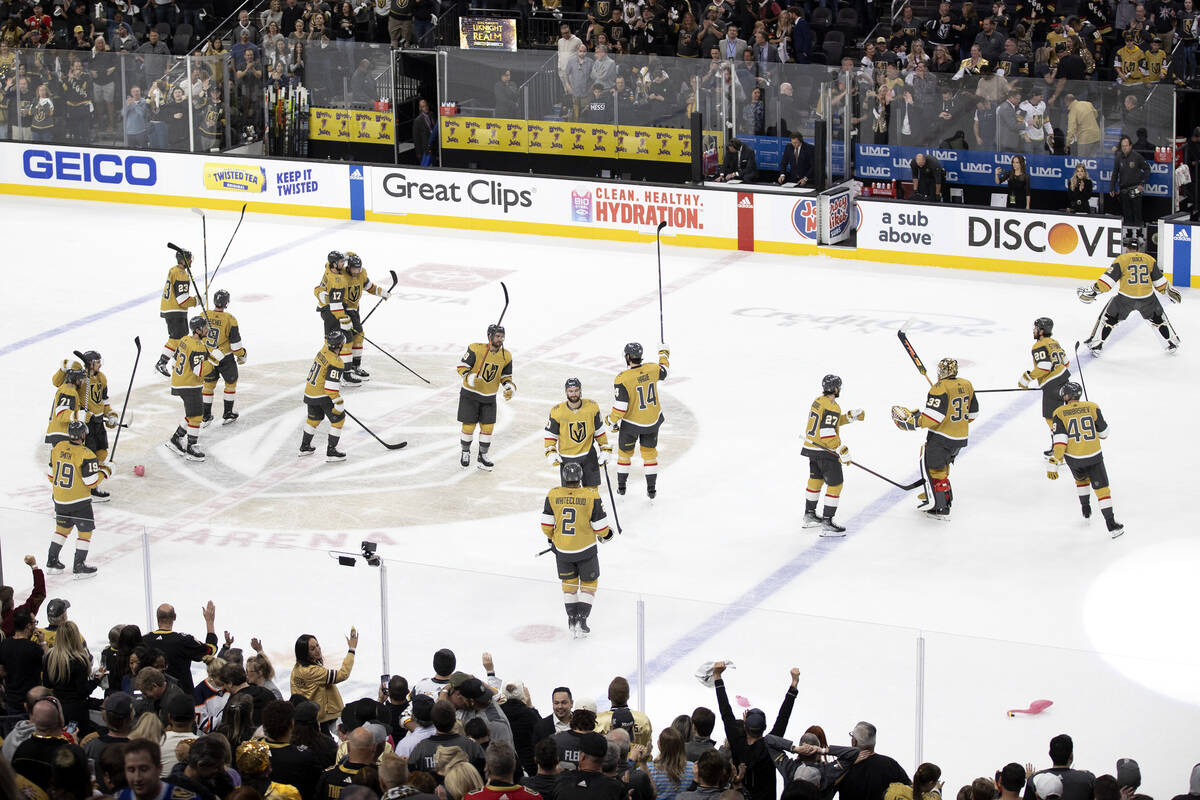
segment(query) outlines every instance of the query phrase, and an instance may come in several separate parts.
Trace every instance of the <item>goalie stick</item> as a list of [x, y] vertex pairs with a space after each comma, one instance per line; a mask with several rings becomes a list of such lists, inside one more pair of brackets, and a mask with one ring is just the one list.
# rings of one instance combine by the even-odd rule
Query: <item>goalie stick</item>
[[906, 328], [914, 321], [910, 319], [897, 331], [897, 335], [914, 365], [920, 373], [927, 381], [931, 387], [934, 385], [932, 380], [928, 376], [926, 368], [908, 338], [906, 332]]

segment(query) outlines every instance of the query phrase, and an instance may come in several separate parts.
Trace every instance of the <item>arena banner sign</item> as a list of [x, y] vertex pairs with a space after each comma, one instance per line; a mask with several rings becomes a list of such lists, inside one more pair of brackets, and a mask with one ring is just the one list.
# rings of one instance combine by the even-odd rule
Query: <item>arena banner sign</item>
[[350, 218], [350, 184], [345, 163], [248, 158], [232, 155], [194, 154], [77, 147], [40, 143], [0, 143], [0, 191], [12, 194], [211, 208], [240, 208], [242, 203], [248, 203], [249, 210], [273, 213], [299, 213], [310, 216]]
[[361, 109], [340, 109], [312, 107], [309, 112], [309, 140], [340, 141], [386, 145], [395, 145], [395, 129], [392, 111], [383, 112]]
[[[1008, 168], [1013, 154], [987, 151], [958, 150], [905, 146], [857, 144], [856, 149], [855, 174], [860, 180], [912, 180], [911, 160], [919, 153], [932, 154], [946, 171], [946, 178], [949, 183], [982, 186], [995, 186], [996, 168]], [[1078, 163], [1083, 163], [1099, 192], [1107, 191], [1112, 176], [1113, 160], [1111, 156], [1090, 158], [1036, 154], [1025, 154], [1033, 190], [1066, 191], [1067, 183]], [[1150, 178], [1146, 185], [1146, 196], [1170, 197], [1172, 182], [1171, 164], [1150, 162]]]
[[482, 17], [461, 17], [459, 21], [460, 49], [506, 50], [514, 53], [517, 48], [516, 20], [512, 18]]
[[373, 167], [369, 168], [370, 219], [493, 230], [629, 240], [652, 237], [660, 221], [669, 224], [663, 238], [686, 237], [715, 246], [734, 246], [737, 234], [736, 193], [682, 187], [512, 175], [502, 175], [402, 167]]
[[925, 254], [928, 264], [987, 268], [996, 262], [1014, 262], [1014, 271], [1038, 274], [1065, 274], [1061, 271], [1047, 270], [1048, 265], [1106, 267], [1121, 253], [1121, 224], [1119, 218], [1031, 212], [953, 204], [929, 204], [882, 200], [860, 197], [856, 202], [861, 218], [856, 245], [863, 257], [896, 261], [895, 253]]
[[1191, 222], [1186, 213], [1182, 213], [1162, 219], [1158, 223], [1159, 240], [1158, 262], [1164, 273], [1171, 275], [1173, 286], [1190, 287], [1193, 276], [1200, 276], [1200, 223]]
[[[460, 116], [445, 116], [440, 119], [440, 134], [442, 147], [447, 149], [476, 150], [583, 157], [628, 159], [676, 163], [691, 163], [691, 138], [689, 129], [618, 125]], [[719, 131], [705, 131], [706, 149], [722, 149], [724, 135]]]

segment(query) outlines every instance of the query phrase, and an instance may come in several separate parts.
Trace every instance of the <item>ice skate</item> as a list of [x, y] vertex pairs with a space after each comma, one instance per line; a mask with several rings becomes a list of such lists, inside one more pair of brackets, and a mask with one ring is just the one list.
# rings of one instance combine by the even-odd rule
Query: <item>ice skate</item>
[[73, 575], [75, 580], [81, 580], [93, 577], [98, 572], [98, 568], [85, 564], [87, 553], [77, 551], [74, 556]]
[[805, 511], [802, 522], [802, 528], [806, 529], [821, 526], [821, 519], [816, 515], [815, 511]]
[[840, 538], [845, 536], [845, 527], [834, 522], [832, 518], [825, 518], [820, 521], [821, 531], [819, 535], [823, 538]]
[[198, 462], [203, 462], [206, 460], [206, 456], [204, 452], [199, 450], [195, 444], [189, 444], [185, 451], [185, 456], [189, 461]]
[[352, 370], [353, 374], [362, 382], [368, 382], [371, 378], [370, 373], [359, 366], [354, 366]]
[[463, 450], [460, 455], [460, 466], [464, 468], [469, 467], [471, 462], [471, 456], [469, 451]]
[[179, 456], [186, 456], [187, 451], [186, 438], [179, 436], [172, 436], [168, 442], [163, 444], [167, 449]]
[[202, 428], [206, 428], [212, 424], [214, 417], [210, 414], [204, 414], [202, 418], [201, 425]]
[[237, 421], [240, 415], [236, 412], [230, 411], [224, 413], [222, 419], [222, 425], [227, 425], [232, 424]]
[[109, 502], [111, 496], [110, 493], [98, 488], [90, 490], [90, 493], [92, 502], [98, 503]]
[[1114, 520], [1108, 523], [1107, 528], [1111, 538], [1114, 539], [1122, 536], [1125, 531], [1124, 525]]
[[338, 450], [335, 446], [329, 445], [326, 452], [326, 462], [338, 462], [346, 460], [346, 454]]
[[[492, 471], [494, 464], [488, 457], [487, 454], [481, 451], [477, 456], [478, 468], [483, 471]], [[469, 459], [469, 454], [466, 455]]]

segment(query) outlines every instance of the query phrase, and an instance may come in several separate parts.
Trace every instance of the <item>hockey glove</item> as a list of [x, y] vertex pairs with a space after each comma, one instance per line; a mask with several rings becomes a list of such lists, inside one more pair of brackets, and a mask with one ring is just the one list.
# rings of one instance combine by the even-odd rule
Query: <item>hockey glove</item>
[[610, 528], [605, 535], [601, 535], [597, 537], [600, 543], [606, 543], [613, 539], [614, 534]]
[[112, 466], [106, 463], [102, 463], [98, 465], [98, 471], [103, 474], [104, 478], [111, 478], [112, 472]]
[[1051, 480], [1058, 480], [1058, 468], [1061, 461], [1056, 456], [1052, 456], [1046, 461], [1048, 462], [1047, 469], [1047, 478]]
[[863, 421], [865, 418], [865, 411], [859, 408], [855, 408], [846, 412], [847, 421]]
[[352, 320], [348, 316], [339, 318], [339, 324], [342, 331], [348, 334], [352, 330], [353, 326]]
[[468, 373], [466, 380], [466, 385], [471, 388], [474, 388], [476, 381], [476, 374], [472, 372], [473, 373]]
[[1023, 389], [1028, 389], [1033, 379], [1031, 372], [1027, 370], [1022, 375], [1018, 381], [1018, 386]]
[[842, 444], [836, 451], [840, 461], [843, 465], [850, 465], [851, 461], [848, 446]]
[[899, 429], [909, 431], [914, 431], [918, 428], [912, 411], [901, 406], [893, 406], [891, 410], [892, 418], [894, 423]]
[[613, 419], [610, 414], [605, 420], [606, 425], [609, 427], [610, 432], [614, 435], [618, 435], [620, 430], [620, 419]]
[[386, 301], [387, 300], [391, 297], [391, 291], [384, 291], [380, 296], [382, 300]]
[[510, 381], [503, 382], [503, 389], [504, 399], [509, 402], [512, 398], [515, 390], [515, 385]]
[[610, 461], [612, 449], [611, 446], [602, 446], [599, 448], [598, 459], [598, 464], [601, 466], [605, 466]]
[[344, 405], [344, 399], [339, 396], [333, 400], [333, 406], [336, 413], [341, 413]]
[[669, 347], [664, 343], [659, 343], [657, 352], [660, 357], [669, 358], [670, 352]]
[[1171, 302], [1175, 304], [1181, 304], [1182, 300], [1180, 292], [1172, 286], [1168, 285], [1165, 290], [1166, 295]]
[[243, 365], [247, 362], [248, 356], [244, 348], [240, 352], [236, 357], [236, 361], [238, 365]]
[[110, 412], [104, 415], [104, 423], [107, 428], [113, 429], [117, 427], [119, 420], [118, 415], [114, 412]]
[[545, 454], [546, 460], [549, 466], [557, 468], [562, 464], [558, 453], [553, 450], [547, 450]]
[[1077, 295], [1082, 302], [1089, 304], [1095, 301], [1098, 293], [1094, 287], [1079, 287], [1077, 290]]

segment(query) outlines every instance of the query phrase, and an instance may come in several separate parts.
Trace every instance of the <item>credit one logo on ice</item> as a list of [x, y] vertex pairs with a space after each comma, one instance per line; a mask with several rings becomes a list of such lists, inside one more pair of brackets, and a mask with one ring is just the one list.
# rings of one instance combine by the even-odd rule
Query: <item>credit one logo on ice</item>
[[504, 187], [501, 182], [483, 179], [471, 181], [464, 187], [457, 183], [440, 183], [421, 181], [410, 181], [403, 173], [394, 172], [384, 175], [382, 186], [385, 193], [398, 199], [417, 199], [441, 203], [459, 203], [468, 202], [479, 205], [501, 207], [506, 214], [512, 207], [529, 208], [533, 203], [531, 190], [515, 190]]
[[151, 156], [133, 155], [124, 156], [112, 153], [91, 153], [67, 150], [56, 150], [28, 149], [23, 152], [22, 163], [25, 176], [35, 180], [55, 180], [114, 185], [123, 184], [146, 187], [155, 186], [157, 179], [156, 161]]
[[1018, 218], [1003, 219], [999, 217], [986, 218], [972, 215], [968, 220], [968, 246], [975, 248], [996, 248], [1011, 251], [1025, 249], [1035, 253], [1042, 253], [1048, 249], [1061, 255], [1073, 254], [1081, 244], [1087, 257], [1098, 253], [1114, 258], [1120, 255], [1120, 226], [1094, 227], [1064, 222], [1049, 224], [1043, 220], [1024, 221]]

